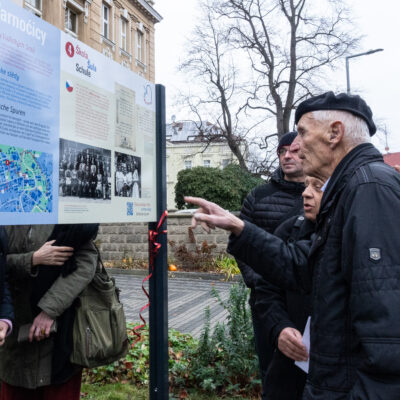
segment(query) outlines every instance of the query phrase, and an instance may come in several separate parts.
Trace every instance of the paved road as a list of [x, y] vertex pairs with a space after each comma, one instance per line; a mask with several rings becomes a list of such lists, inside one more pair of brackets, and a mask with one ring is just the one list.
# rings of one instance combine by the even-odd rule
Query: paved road
[[[224, 321], [226, 317], [226, 312], [218, 302], [211, 294], [211, 290], [213, 286], [217, 289], [223, 301], [229, 297], [229, 289], [232, 283], [197, 279], [178, 278], [168, 279], [168, 311], [169, 327], [184, 333], [189, 333], [198, 338], [204, 325], [204, 311], [207, 306], [210, 306], [211, 320], [212, 327], [218, 322]], [[117, 285], [121, 290], [121, 300], [124, 305], [126, 316], [128, 321], [139, 321], [139, 309], [147, 303], [147, 298], [144, 294], [141, 288], [143, 277], [135, 275], [115, 274]], [[148, 324], [148, 309], [142, 314]]]

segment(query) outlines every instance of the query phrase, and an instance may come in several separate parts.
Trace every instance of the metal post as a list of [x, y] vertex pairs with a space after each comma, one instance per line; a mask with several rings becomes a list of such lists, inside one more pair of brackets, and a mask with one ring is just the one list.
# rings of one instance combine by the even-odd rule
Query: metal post
[[346, 65], [346, 74], [347, 90], [347, 94], [350, 94], [350, 84], [349, 65], [349, 59], [352, 58], [368, 55], [385, 50], [381, 48], [378, 49], [370, 50], [366, 52], [355, 54], [345, 57]]
[[[150, 348], [150, 379], [149, 396], [150, 400], [164, 400], [169, 398], [168, 375], [168, 308], [167, 263], [167, 236], [164, 234], [157, 237], [157, 242], [161, 244], [161, 248], [155, 260], [153, 275], [149, 282], [150, 307], [149, 308], [149, 322], [150, 336], [149, 340]], [[157, 191], [157, 221], [161, 218], [162, 214], [166, 208], [166, 136], [165, 127], [166, 119], [165, 96], [165, 87], [161, 85], [156, 85], [156, 169]], [[149, 223], [149, 229], [155, 230], [158, 223]], [[164, 223], [161, 229], [166, 229], [166, 223]]]
[[346, 57], [346, 74], [347, 90], [347, 94], [350, 94], [350, 83], [349, 66], [349, 59], [350, 58]]

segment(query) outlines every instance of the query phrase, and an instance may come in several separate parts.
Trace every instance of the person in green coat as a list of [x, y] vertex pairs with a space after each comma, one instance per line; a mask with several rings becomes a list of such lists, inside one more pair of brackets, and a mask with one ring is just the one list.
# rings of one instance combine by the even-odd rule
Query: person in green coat
[[[79, 400], [82, 369], [69, 363], [69, 355], [72, 348], [72, 329], [74, 314], [74, 301], [94, 277], [98, 260], [98, 253], [93, 241], [99, 225], [82, 225], [26, 225], [6, 227], [9, 243], [9, 252], [7, 256], [10, 289], [15, 311], [15, 322], [13, 331], [0, 351], [1, 400], [12, 400], [26, 399]], [[27, 340], [18, 342], [18, 333], [21, 326], [31, 324]], [[57, 320], [57, 333], [51, 333], [52, 328]]]

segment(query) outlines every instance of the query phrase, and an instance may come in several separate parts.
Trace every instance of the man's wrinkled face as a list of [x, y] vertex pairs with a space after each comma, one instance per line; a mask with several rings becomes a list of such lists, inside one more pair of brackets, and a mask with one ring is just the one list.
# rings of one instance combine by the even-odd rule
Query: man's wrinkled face
[[291, 150], [291, 146], [287, 145], [280, 148], [278, 153], [280, 165], [282, 170], [284, 174], [287, 178], [301, 176], [303, 172], [302, 162], [299, 157], [298, 149]]
[[330, 147], [329, 138], [329, 124], [326, 122], [321, 122], [314, 119], [312, 113], [305, 113], [300, 119], [297, 126], [298, 135], [296, 137], [291, 146], [292, 151], [298, 151], [298, 155], [302, 162], [303, 170], [305, 175], [320, 177], [320, 171], [325, 166], [330, 165], [332, 159], [333, 153]]

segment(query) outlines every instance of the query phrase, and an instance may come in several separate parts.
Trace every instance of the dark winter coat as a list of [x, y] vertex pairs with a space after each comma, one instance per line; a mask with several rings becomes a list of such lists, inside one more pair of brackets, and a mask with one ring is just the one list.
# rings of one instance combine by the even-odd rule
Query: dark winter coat
[[[312, 298], [310, 368], [303, 396], [303, 400], [400, 400], [400, 236], [398, 231], [400, 224], [400, 175], [390, 167], [384, 164], [381, 154], [370, 144], [361, 144], [343, 158], [333, 173], [323, 197], [315, 235], [309, 254], [313, 283]], [[240, 236], [231, 241], [230, 252], [247, 263], [262, 263], [264, 256], [276, 258], [283, 254], [288, 257], [286, 263], [270, 263], [263, 275], [287, 287], [299, 285], [307, 286], [303, 279], [307, 266], [307, 242], [298, 243], [294, 246], [283, 246], [262, 230], [245, 222], [245, 228]]]
[[[253, 223], [270, 233], [274, 231], [280, 223], [291, 217], [301, 213], [302, 205], [301, 195], [304, 189], [304, 183], [290, 182], [285, 180], [281, 168], [278, 168], [272, 175], [270, 182], [256, 187], [246, 198], [242, 207], [240, 218]], [[255, 288], [255, 283], [259, 276], [251, 267], [243, 263], [239, 262], [238, 264], [245, 282], [248, 287]], [[254, 291], [252, 294], [251, 304], [254, 304]]]
[[[52, 381], [52, 363], [54, 348], [54, 335], [44, 340], [18, 343], [17, 340], [19, 327], [32, 322], [36, 315], [32, 312], [31, 299], [32, 291], [39, 273], [32, 270], [32, 254], [46, 242], [53, 231], [54, 225], [23, 225], [6, 227], [9, 240], [9, 251], [7, 257], [11, 293], [15, 310], [16, 317], [13, 332], [7, 339], [4, 346], [0, 347], [0, 379], [10, 385], [31, 389], [49, 385]], [[75, 261], [77, 268], [66, 277], [59, 276], [38, 303], [38, 307], [45, 312], [53, 319], [57, 319], [64, 311], [70, 307], [75, 299], [94, 277], [98, 258], [97, 250], [92, 242], [83, 243], [79, 250], [74, 253]]]
[[[263, 383], [265, 390], [265, 398], [269, 400], [297, 400], [301, 399], [306, 379], [306, 374], [294, 364], [293, 360], [285, 356], [278, 348], [278, 339], [282, 330], [289, 327], [294, 328], [303, 333], [307, 319], [311, 312], [311, 295], [296, 291], [285, 290], [267, 281], [260, 276], [256, 283], [256, 300], [255, 307], [261, 321], [267, 333], [267, 339], [275, 351]], [[315, 224], [307, 220], [302, 216], [295, 216], [284, 222], [273, 233], [287, 243], [293, 243], [298, 240], [310, 238], [315, 229]]]
[[7, 236], [4, 227], [0, 227], [0, 319], [7, 319], [13, 322], [14, 318], [14, 312], [8, 281], [8, 276], [6, 266], [6, 255], [8, 246], [7, 241]]

